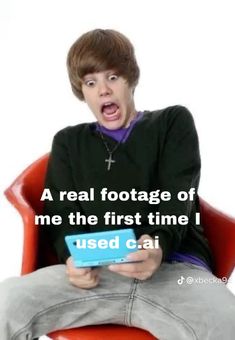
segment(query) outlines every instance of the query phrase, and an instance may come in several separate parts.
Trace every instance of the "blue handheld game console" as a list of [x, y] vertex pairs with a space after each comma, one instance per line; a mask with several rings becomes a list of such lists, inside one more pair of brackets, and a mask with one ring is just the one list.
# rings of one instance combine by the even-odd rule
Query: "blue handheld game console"
[[75, 267], [86, 267], [103, 266], [112, 264], [121, 263], [131, 262], [126, 259], [126, 257], [129, 253], [134, 252], [138, 250], [138, 246], [135, 235], [133, 229], [120, 229], [116, 230], [101, 232], [89, 233], [74, 235], [65, 236], [65, 240], [72, 257]]

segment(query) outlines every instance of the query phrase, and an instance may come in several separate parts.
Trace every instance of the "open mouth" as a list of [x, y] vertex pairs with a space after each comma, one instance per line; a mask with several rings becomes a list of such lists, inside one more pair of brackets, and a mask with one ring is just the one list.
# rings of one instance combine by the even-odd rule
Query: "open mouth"
[[101, 108], [101, 111], [105, 119], [109, 121], [119, 119], [120, 115], [119, 107], [116, 103], [112, 102], [108, 102], [104, 104], [103, 104]]

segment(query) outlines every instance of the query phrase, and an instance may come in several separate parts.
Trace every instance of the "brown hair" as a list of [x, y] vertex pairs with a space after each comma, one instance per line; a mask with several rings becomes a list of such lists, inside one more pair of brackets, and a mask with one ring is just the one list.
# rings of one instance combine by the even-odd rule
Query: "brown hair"
[[68, 73], [73, 92], [82, 101], [84, 98], [81, 87], [83, 78], [86, 74], [91, 73], [104, 71], [110, 69], [114, 69], [118, 74], [126, 79], [129, 85], [134, 88], [137, 85], [139, 77], [139, 68], [135, 57], [134, 48], [130, 41], [122, 33], [109, 29], [95, 29], [84, 34], [74, 42], [68, 53], [67, 62]]

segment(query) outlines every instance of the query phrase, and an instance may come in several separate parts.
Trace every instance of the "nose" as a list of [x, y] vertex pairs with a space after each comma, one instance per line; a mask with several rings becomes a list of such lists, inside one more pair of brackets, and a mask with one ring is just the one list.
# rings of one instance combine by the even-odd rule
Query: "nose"
[[103, 97], [103, 96], [107, 96], [111, 94], [112, 92], [111, 88], [108, 85], [106, 81], [103, 81], [99, 83], [99, 95]]

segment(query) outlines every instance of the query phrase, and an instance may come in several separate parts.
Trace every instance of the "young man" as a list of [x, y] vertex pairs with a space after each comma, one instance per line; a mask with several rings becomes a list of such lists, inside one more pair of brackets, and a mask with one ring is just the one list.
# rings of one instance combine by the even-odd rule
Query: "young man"
[[[231, 340], [235, 330], [233, 320], [235, 313], [234, 295], [221, 283], [197, 284], [196, 278], [209, 282], [215, 278], [212, 274], [213, 262], [201, 225], [196, 224], [195, 217], [200, 208], [197, 192], [200, 174], [200, 158], [197, 135], [192, 116], [185, 107], [176, 106], [156, 111], [136, 111], [134, 93], [139, 77], [139, 70], [130, 41], [118, 31], [97, 29], [86, 33], [73, 44], [68, 55], [68, 71], [73, 91], [78, 98], [85, 101], [96, 118], [96, 122], [81, 124], [58, 131], [54, 139], [48, 169], [45, 187], [49, 189], [54, 200], [45, 201], [45, 214], [62, 216], [62, 226], [47, 226], [47, 232], [61, 265], [44, 268], [23, 277], [6, 280], [1, 286], [0, 329], [1, 339], [31, 339], [56, 329], [77, 327], [92, 324], [116, 323], [144, 328], [160, 339], [224, 339]], [[107, 224], [104, 217], [107, 212], [113, 212], [115, 216], [135, 216], [138, 212], [142, 219], [132, 225], [140, 246], [147, 240], [159, 239], [159, 247], [139, 249], [128, 258], [137, 262], [113, 265], [97, 269], [87, 268], [75, 268], [64, 241], [66, 235], [88, 232], [121, 229], [114, 223]], [[94, 200], [81, 200], [59, 199], [62, 191], [89, 192], [90, 188], [94, 188]], [[68, 215], [78, 212], [85, 216], [95, 215], [100, 223], [75, 225], [68, 222]], [[150, 193], [157, 190], [171, 194], [169, 199], [158, 202], [144, 199], [139, 193]], [[120, 193], [124, 191], [130, 194], [130, 200], [103, 200], [101, 193], [105, 187], [105, 192]], [[194, 283], [179, 285], [181, 277], [191, 277]], [[174, 216], [172, 225], [164, 223], [160, 216]], [[190, 199], [182, 199], [180, 192], [191, 193]], [[121, 228], [131, 227], [124, 218]], [[187, 223], [182, 223], [182, 215]]]

